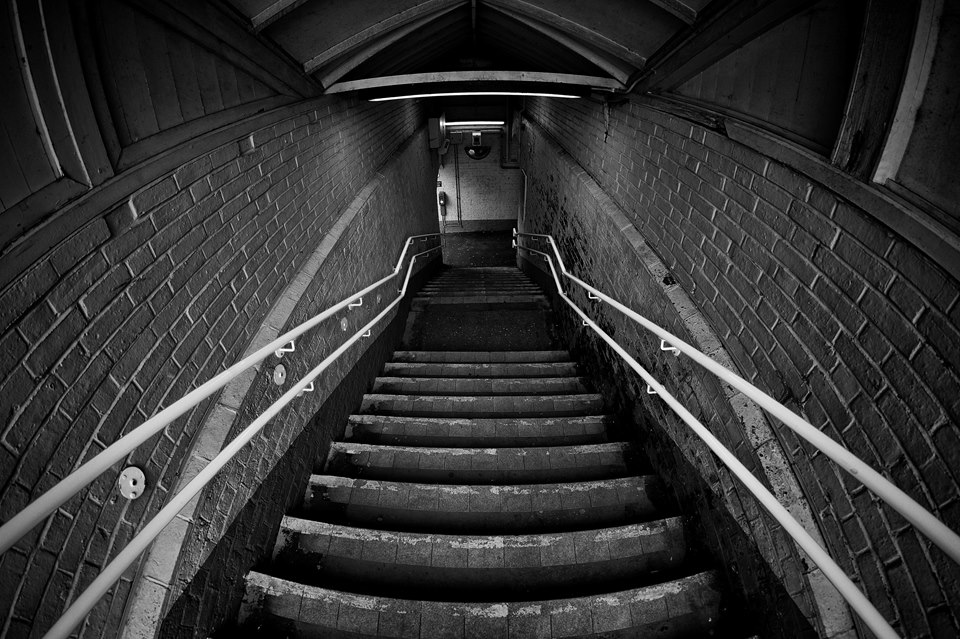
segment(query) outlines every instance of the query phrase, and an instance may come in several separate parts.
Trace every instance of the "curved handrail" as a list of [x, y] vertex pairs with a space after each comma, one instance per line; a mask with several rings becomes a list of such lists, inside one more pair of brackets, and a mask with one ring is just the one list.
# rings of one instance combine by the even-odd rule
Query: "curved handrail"
[[399, 273], [410, 246], [418, 239], [440, 236], [437, 233], [408, 236], [394, 270], [389, 274], [280, 336], [209, 380], [155, 415], [72, 472], [0, 527], [0, 554], [4, 553], [23, 536], [78, 492], [88, 485], [141, 444], [228, 383], [247, 369], [263, 360], [278, 349], [348, 306], [352, 302], [396, 277]]
[[[396, 298], [379, 313], [286, 392], [251, 423], [216, 456], [179, 492], [172, 498], [116, 556], [70, 606], [44, 636], [44, 639], [65, 639], [120, 577], [124, 572], [150, 544], [167, 524], [177, 515], [236, 454], [256, 436], [269, 421], [350, 347], [376, 325], [399, 303], [406, 293], [414, 261], [420, 256], [438, 250], [438, 246], [416, 254], [411, 257], [403, 284]], [[408, 246], [413, 243], [411, 238], [406, 244], [394, 276], [399, 269]], [[358, 295], [353, 295], [348, 301], [355, 299]]]
[[[945, 525], [916, 501], [844, 447], [763, 391], [686, 342], [569, 273], [564, 266], [555, 242], [551, 235], [527, 233], [515, 233], [519, 236], [546, 238], [553, 250], [564, 276], [650, 331], [706, 369], [747, 396], [847, 471], [914, 525], [919, 530], [943, 550], [954, 561], [960, 564], [960, 536]], [[517, 248], [534, 251], [521, 245]]]
[[[737, 477], [816, 564], [867, 626], [879, 637], [892, 639], [899, 636], [840, 567], [779, 501], [734, 455], [661, 384], [575, 304], [565, 293], [552, 257], [545, 252], [521, 245], [520, 241], [515, 241], [516, 248], [541, 256], [548, 264], [560, 297], [580, 316], [586, 326], [590, 327], [641, 376], [651, 390], [661, 397], [669, 406]], [[949, 536], [957, 538], [956, 534], [894, 486], [838, 444], [755, 387], [680, 339], [569, 273], [566, 269], [552, 236], [541, 234], [519, 233], [514, 230], [515, 238], [524, 236], [546, 238], [552, 247], [562, 273], [598, 299], [602, 300], [636, 321], [735, 387], [766, 409], [771, 401], [781, 409], [771, 412], [834, 460], [833, 455], [819, 447], [824, 438], [837, 448], [868, 469], [889, 487], [898, 492], [946, 531], [936, 531], [945, 545], [940, 546], [953, 558], [960, 549], [960, 543], [954, 543]], [[796, 419], [822, 437], [808, 437], [795, 426]], [[785, 412], [792, 416], [791, 424], [780, 417]], [[862, 473], [846, 467], [851, 472], [862, 480]]]

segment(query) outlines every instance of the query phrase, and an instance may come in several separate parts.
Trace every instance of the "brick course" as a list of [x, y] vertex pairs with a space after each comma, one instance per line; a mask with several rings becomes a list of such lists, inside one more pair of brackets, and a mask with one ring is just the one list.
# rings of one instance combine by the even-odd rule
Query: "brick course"
[[[418, 104], [380, 105], [344, 98], [324, 98], [289, 107], [288, 118], [253, 134], [254, 148], [230, 142], [148, 184], [53, 248], [0, 293], [0, 343], [7, 345], [0, 360], [0, 446], [4, 457], [0, 509], [5, 519], [96, 452], [238, 358], [285, 286], [285, 273], [296, 272], [344, 207], [424, 119]], [[22, 576], [22, 583], [0, 599], [4, 620], [0, 635], [32, 624], [34, 634], [42, 631], [142, 523], [155, 512], [174, 483], [187, 448], [211, 400], [206, 401], [129, 456], [146, 471], [150, 488], [146, 496], [132, 503], [118, 498], [113, 488], [116, 471], [81, 492], [0, 559], [0, 572]], [[130, 582], [126, 578], [84, 623], [82, 636], [114, 635]], [[43, 546], [60, 549], [59, 555], [44, 555]], [[375, 255], [367, 277], [381, 266]], [[378, 201], [385, 209], [400, 210], [392, 202]], [[42, 600], [44, 614], [31, 618]]]
[[[960, 283], [891, 230], [823, 186], [712, 131], [634, 103], [612, 106], [606, 143], [602, 107], [586, 102], [536, 100], [529, 100], [527, 114], [612, 198], [700, 309], [745, 377], [801, 414], [892, 479], [955, 530], [960, 528], [955, 448], [960, 390], [960, 334], [956, 322]], [[955, 606], [960, 599], [960, 570], [849, 477], [824, 465], [822, 456], [781, 425], [772, 424], [819, 522], [831, 553], [905, 637], [955, 636], [960, 628]], [[641, 268], [627, 259], [608, 266], [597, 254], [616, 253], [608, 236], [591, 221], [590, 202], [561, 179], [537, 183], [531, 173], [548, 174], [546, 155], [528, 148], [537, 134], [527, 135], [523, 159], [531, 179], [526, 230], [555, 234], [569, 267], [621, 300], [638, 299], [632, 306], [679, 335], [677, 320], [656, 305], [657, 291], [636, 297], [635, 288], [644, 286]], [[659, 403], [638, 395], [630, 399], [661, 420]], [[639, 351], [657, 351], [649, 338], [637, 337]], [[667, 387], [683, 397], [682, 379], [667, 381]], [[632, 338], [634, 333], [612, 316], [610, 322]], [[708, 422], [716, 432], [725, 421], [712, 417]]]

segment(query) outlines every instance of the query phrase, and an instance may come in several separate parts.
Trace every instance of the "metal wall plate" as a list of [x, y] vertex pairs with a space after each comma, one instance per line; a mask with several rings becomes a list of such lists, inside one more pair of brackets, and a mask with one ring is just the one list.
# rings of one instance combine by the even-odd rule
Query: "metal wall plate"
[[142, 470], [133, 466], [131, 466], [124, 469], [121, 473], [118, 479], [119, 490], [124, 497], [132, 500], [137, 498], [143, 494], [146, 486], [146, 481], [145, 476]]
[[278, 364], [273, 370], [273, 382], [277, 385], [281, 385], [285, 382], [286, 378], [286, 372], [285, 368], [282, 364]]

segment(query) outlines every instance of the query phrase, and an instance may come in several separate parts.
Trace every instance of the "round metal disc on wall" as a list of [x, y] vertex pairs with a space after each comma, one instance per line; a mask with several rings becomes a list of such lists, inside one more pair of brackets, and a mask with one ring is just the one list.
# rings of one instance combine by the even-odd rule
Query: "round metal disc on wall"
[[142, 495], [146, 486], [146, 480], [143, 471], [136, 467], [131, 466], [124, 469], [119, 476], [118, 483], [119, 489], [122, 495], [128, 499], [135, 499]]
[[285, 382], [286, 378], [286, 373], [284, 365], [277, 365], [273, 371], [273, 380], [276, 385], [281, 385]]

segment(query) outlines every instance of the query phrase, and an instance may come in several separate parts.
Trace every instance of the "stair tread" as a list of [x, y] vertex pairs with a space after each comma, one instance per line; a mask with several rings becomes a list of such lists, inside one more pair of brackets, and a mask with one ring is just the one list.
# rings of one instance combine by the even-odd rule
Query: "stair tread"
[[359, 413], [364, 414], [409, 415], [439, 415], [485, 417], [569, 415], [596, 414], [603, 411], [603, 397], [596, 393], [581, 393], [534, 395], [411, 395], [391, 393], [368, 393], [363, 396]]
[[589, 443], [606, 440], [606, 428], [614, 423], [613, 417], [599, 415], [564, 417], [527, 417], [473, 418], [386, 416], [373, 414], [358, 414], [349, 416], [344, 440], [371, 443], [387, 443], [420, 446], [500, 446], [545, 445], [549, 442], [563, 443]]
[[464, 377], [446, 378], [439, 377], [381, 376], [375, 379], [372, 394], [393, 394], [451, 396], [492, 395], [537, 395], [582, 394], [589, 392], [584, 382], [584, 378], [574, 376], [533, 378], [527, 377], [468, 378]]
[[393, 362], [466, 363], [529, 363], [562, 362], [570, 361], [570, 352], [561, 350], [535, 350], [523, 351], [519, 350], [497, 351], [460, 351], [438, 350], [398, 350], [393, 353]]
[[714, 571], [703, 572], [659, 584], [580, 597], [500, 603], [436, 602], [363, 595], [301, 584], [253, 571], [247, 575], [246, 595], [241, 611], [241, 622], [262, 610], [268, 616], [295, 622], [296, 636], [321, 636], [331, 631], [358, 636], [429, 636], [441, 639], [469, 636], [525, 637], [616, 636], [656, 636], [666, 638], [709, 632], [716, 625], [720, 609], [720, 594], [717, 588], [718, 576]]
[[383, 370], [383, 376], [408, 377], [435, 377], [440, 378], [461, 377], [484, 378], [513, 377], [560, 377], [576, 375], [576, 364], [572, 362], [536, 362], [494, 363], [477, 362], [471, 363], [443, 362], [387, 362]]
[[373, 479], [425, 481], [435, 483], [468, 483], [491, 481], [502, 483], [539, 483], [609, 478], [628, 475], [627, 457], [633, 453], [629, 443], [620, 442], [562, 446], [517, 447], [505, 448], [388, 446], [347, 442], [335, 442], [331, 444], [328, 470], [336, 474], [347, 474], [351, 471]]
[[494, 597], [503, 598], [503, 583], [510, 583], [513, 588], [538, 588], [558, 592], [558, 588], [583, 590], [601, 583], [629, 579], [635, 584], [656, 580], [661, 572], [677, 570], [685, 558], [686, 546], [680, 517], [587, 530], [525, 534], [446, 534], [381, 530], [287, 516], [282, 519], [274, 556], [273, 572], [282, 576], [292, 576], [305, 583], [353, 583], [376, 582], [366, 587], [385, 594], [399, 588], [443, 588], [449, 598], [451, 589], [462, 590], [465, 596], [478, 596], [477, 590], [493, 591]]

